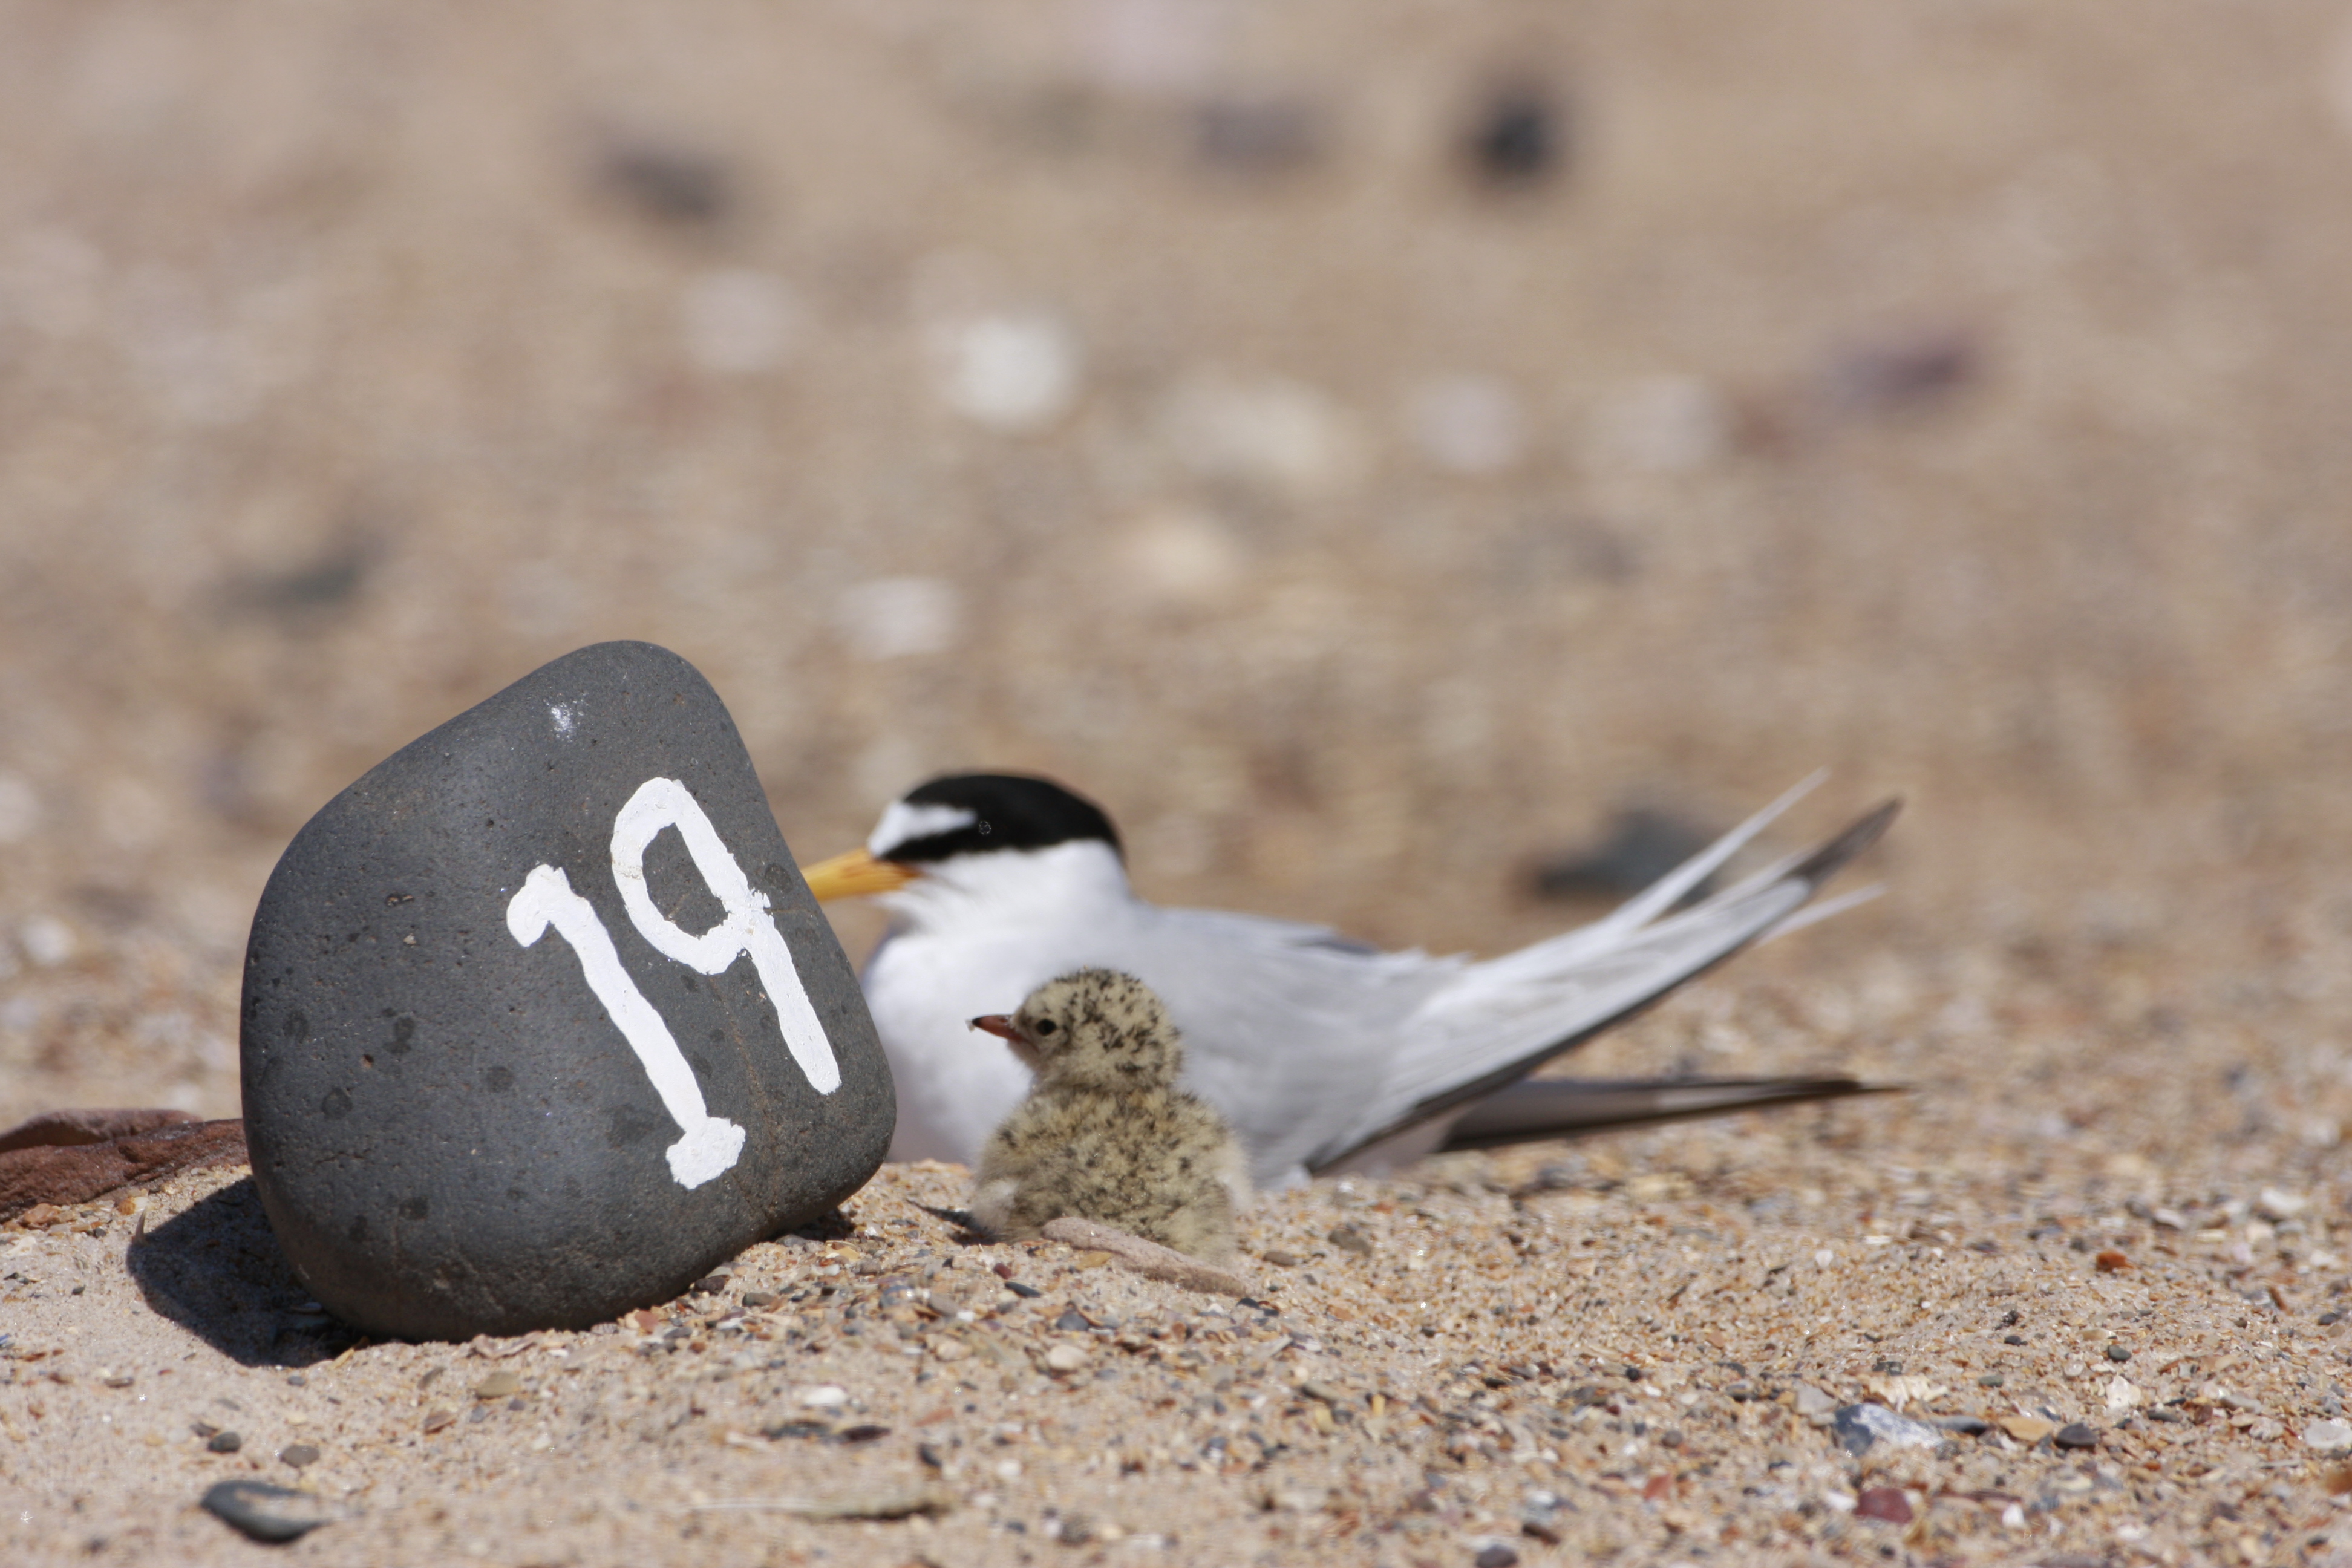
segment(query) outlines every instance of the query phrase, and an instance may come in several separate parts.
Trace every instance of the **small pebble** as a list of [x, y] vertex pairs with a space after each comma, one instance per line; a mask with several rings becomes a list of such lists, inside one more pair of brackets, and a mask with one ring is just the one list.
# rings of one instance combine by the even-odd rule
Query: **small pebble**
[[885, 1486], [869, 1491], [853, 1491], [791, 1500], [782, 1505], [783, 1510], [814, 1519], [857, 1519], [895, 1520], [918, 1515], [942, 1515], [955, 1507], [952, 1497], [927, 1484], [898, 1487]]
[[1370, 1257], [1373, 1249], [1370, 1242], [1356, 1227], [1344, 1226], [1333, 1229], [1328, 1235], [1328, 1239], [1331, 1245], [1340, 1250], [1360, 1257]]
[[2098, 1271], [2103, 1273], [2128, 1271], [2134, 1267], [2126, 1255], [2119, 1250], [2108, 1249], [2098, 1252], [2095, 1258], [2095, 1266]]
[[1594, 457], [1607, 465], [1632, 471], [1660, 474], [1694, 472], [1721, 459], [1734, 447], [1738, 433], [1737, 414], [1727, 397], [1709, 383], [1696, 376], [1666, 374], [1640, 379], [1617, 389], [1594, 411], [1590, 439]]
[[1831, 1425], [1839, 1444], [1849, 1454], [1859, 1455], [1876, 1448], [1936, 1447], [1945, 1440], [1945, 1435], [1935, 1427], [1899, 1414], [1882, 1405], [1864, 1403], [1841, 1408], [1835, 1412]]
[[1831, 355], [1821, 377], [1824, 400], [1833, 411], [1851, 416], [1897, 415], [1934, 406], [1968, 384], [1978, 368], [1979, 354], [1971, 337], [1958, 331], [1940, 331], [1912, 333], [1845, 349]]
[[1075, 1372], [1082, 1368], [1087, 1361], [1087, 1353], [1084, 1347], [1070, 1342], [1054, 1345], [1044, 1356], [1045, 1363], [1050, 1370], [1062, 1373]]
[[2295, 1217], [2305, 1212], [2311, 1203], [2307, 1196], [2284, 1192], [2278, 1189], [2264, 1187], [2260, 1193], [2256, 1207], [2262, 1217], [2275, 1222]]
[[242, 1448], [242, 1436], [234, 1430], [223, 1430], [215, 1433], [211, 1436], [206, 1445], [208, 1451], [217, 1454], [234, 1454]]
[[2119, 1343], [2110, 1343], [2105, 1348], [2105, 1354], [2110, 1362], [2120, 1363], [2127, 1362], [2132, 1358], [2133, 1352], [2127, 1348]]
[[330, 1521], [320, 1500], [312, 1494], [251, 1480], [221, 1481], [207, 1489], [201, 1500], [201, 1506], [250, 1539], [276, 1544], [290, 1542]]
[[1909, 1500], [1902, 1489], [1895, 1487], [1874, 1487], [1863, 1489], [1858, 1495], [1854, 1510], [1857, 1517], [1872, 1519], [1900, 1525], [1911, 1523], [1915, 1516]]
[[[962, 595], [957, 584], [942, 576], [895, 575], [877, 578], [849, 585], [839, 592], [834, 612], [836, 628], [860, 658], [879, 661], [945, 652], [954, 647], [961, 638], [965, 619]], [[872, 1274], [885, 1267], [870, 1260], [854, 1266], [853, 1272]]]
[[296, 1444], [282, 1449], [278, 1456], [280, 1461], [299, 1469], [316, 1462], [320, 1457], [320, 1451], [316, 1446], [309, 1444]]
[[1515, 1549], [1503, 1542], [1493, 1542], [1481, 1549], [1473, 1559], [1474, 1568], [1513, 1568], [1520, 1561]]
[[1977, 1381], [1979, 1386], [1990, 1389], [1996, 1389], [2005, 1386], [2005, 1377], [2000, 1373], [1995, 1373], [1982, 1375]]
[[513, 1372], [502, 1369], [492, 1373], [474, 1387], [473, 1394], [475, 1398], [482, 1401], [493, 1401], [513, 1395], [520, 1392], [522, 1386], [521, 1379]]
[[1066, 1309], [1055, 1321], [1053, 1326], [1056, 1331], [1071, 1332], [1086, 1332], [1094, 1326], [1087, 1319], [1074, 1309]]
[[748, 1309], [760, 1310], [772, 1306], [781, 1300], [780, 1296], [772, 1292], [758, 1290], [745, 1291], [741, 1298], [742, 1304]]
[[2100, 1436], [2095, 1429], [2083, 1423], [2071, 1423], [2059, 1428], [2053, 1436], [2053, 1441], [2058, 1447], [2073, 1449], [2087, 1449], [2096, 1447]]
[[683, 227], [715, 225], [728, 216], [735, 205], [735, 174], [723, 159], [700, 150], [642, 141], [620, 141], [605, 148], [597, 171], [598, 183], [633, 206], [646, 218]]
[[751, 268], [722, 268], [705, 272], [688, 281], [679, 300], [679, 323], [688, 356], [702, 370], [719, 374], [751, 374], [773, 369], [788, 359], [802, 331], [803, 309], [789, 285], [776, 275]]
[[428, 1434], [438, 1432], [455, 1423], [457, 1417], [454, 1410], [444, 1407], [428, 1411], [422, 1420], [422, 1430]]
[[[2308, 1447], [2324, 1451], [2332, 1452], [2352, 1448], [2352, 1425], [2341, 1420], [2323, 1419], [2309, 1423], [2302, 1433], [2302, 1441]], [[2179, 1420], [2177, 1413], [2160, 1413], [2151, 1411], [2149, 1415], [2167, 1414]]]
[[1457, 375], [1434, 379], [1413, 391], [1407, 410], [1408, 426], [1419, 448], [1436, 467], [1457, 474], [1478, 476], [1500, 473], [1517, 465], [1526, 447], [1525, 417], [1517, 396], [1507, 384], [1486, 376]]
[[1015, 1295], [1024, 1299], [1036, 1299], [1044, 1293], [1038, 1289], [1020, 1281], [1007, 1279], [1005, 1289]]
[[1568, 146], [1564, 118], [1549, 93], [1531, 85], [1517, 85], [1493, 94], [1475, 118], [1467, 141], [1469, 161], [1476, 174], [1492, 186], [1525, 189], [1553, 175], [1564, 161]]
[[1265, 1250], [1260, 1255], [1262, 1260], [1273, 1266], [1284, 1268], [1296, 1267], [1305, 1260], [1297, 1254], [1280, 1248]]
[[1034, 312], [988, 315], [939, 327], [931, 334], [937, 389], [943, 401], [971, 422], [1005, 434], [1032, 434], [1052, 426], [1071, 410], [1080, 394], [1081, 352], [1075, 335], [1055, 316]]
[[2056, 1424], [2040, 1417], [2021, 1415], [1999, 1416], [1994, 1423], [2011, 1437], [2023, 1444], [2032, 1445], [2056, 1431]]
[[1194, 147], [1200, 161], [1224, 172], [1257, 175], [1285, 173], [1313, 163], [1324, 149], [1325, 129], [1313, 105], [1291, 99], [1213, 100], [1198, 110], [1194, 122]]

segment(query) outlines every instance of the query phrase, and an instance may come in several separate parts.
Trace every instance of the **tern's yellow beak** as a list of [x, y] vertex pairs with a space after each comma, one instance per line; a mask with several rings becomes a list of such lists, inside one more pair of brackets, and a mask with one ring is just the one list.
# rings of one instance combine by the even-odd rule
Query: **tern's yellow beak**
[[872, 895], [895, 890], [914, 879], [919, 873], [897, 863], [877, 859], [864, 848], [856, 848], [803, 868], [802, 874], [813, 896], [820, 902], [844, 898]]

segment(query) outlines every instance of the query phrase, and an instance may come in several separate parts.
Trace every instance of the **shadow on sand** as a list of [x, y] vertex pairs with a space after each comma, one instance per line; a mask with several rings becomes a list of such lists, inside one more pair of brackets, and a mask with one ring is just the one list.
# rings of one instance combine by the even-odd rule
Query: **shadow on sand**
[[289, 1268], [268, 1222], [249, 1176], [202, 1199], [183, 1213], [151, 1230], [129, 1249], [126, 1267], [151, 1308], [244, 1366], [306, 1367], [338, 1354], [358, 1336], [309, 1305], [307, 1293]]

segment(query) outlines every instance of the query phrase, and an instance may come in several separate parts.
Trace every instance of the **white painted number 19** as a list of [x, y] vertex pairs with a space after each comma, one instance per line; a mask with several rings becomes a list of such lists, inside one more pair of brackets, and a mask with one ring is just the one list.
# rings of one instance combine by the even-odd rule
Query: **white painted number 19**
[[[756, 891], [699, 805], [680, 782], [657, 776], [644, 783], [616, 816], [611, 844], [612, 870], [625, 908], [637, 931], [662, 954], [706, 974], [718, 974], [748, 953], [777, 1016], [787, 1048], [814, 1089], [828, 1095], [841, 1085], [841, 1072], [763, 894]], [[564, 870], [542, 864], [534, 868], [508, 904], [507, 925], [518, 942], [530, 948], [551, 927], [572, 948], [590, 987], [635, 1053], [658, 1096], [684, 1134], [666, 1151], [673, 1177], [688, 1190], [701, 1185], [735, 1165], [746, 1137], [743, 1128], [709, 1112], [698, 1082], [665, 1021], [624, 970], [611, 938], [590, 902], [572, 889]], [[643, 858], [655, 837], [669, 826], [677, 829], [699, 874], [725, 911], [719, 921], [698, 936], [660, 913], [647, 891]]]

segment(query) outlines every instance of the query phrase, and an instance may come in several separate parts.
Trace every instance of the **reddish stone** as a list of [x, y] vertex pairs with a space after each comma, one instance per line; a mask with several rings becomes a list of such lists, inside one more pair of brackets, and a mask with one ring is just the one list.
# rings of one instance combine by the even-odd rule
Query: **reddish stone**
[[212, 1165], [244, 1162], [247, 1158], [242, 1121], [193, 1121], [177, 1111], [83, 1113], [113, 1117], [164, 1117], [166, 1121], [97, 1142], [42, 1142], [0, 1150], [0, 1223], [16, 1217], [40, 1205], [69, 1205], [105, 1197], [121, 1188]]
[[52, 1111], [32, 1117], [0, 1135], [0, 1152], [35, 1147], [87, 1145], [196, 1120], [189, 1111], [159, 1109], [81, 1109]]

